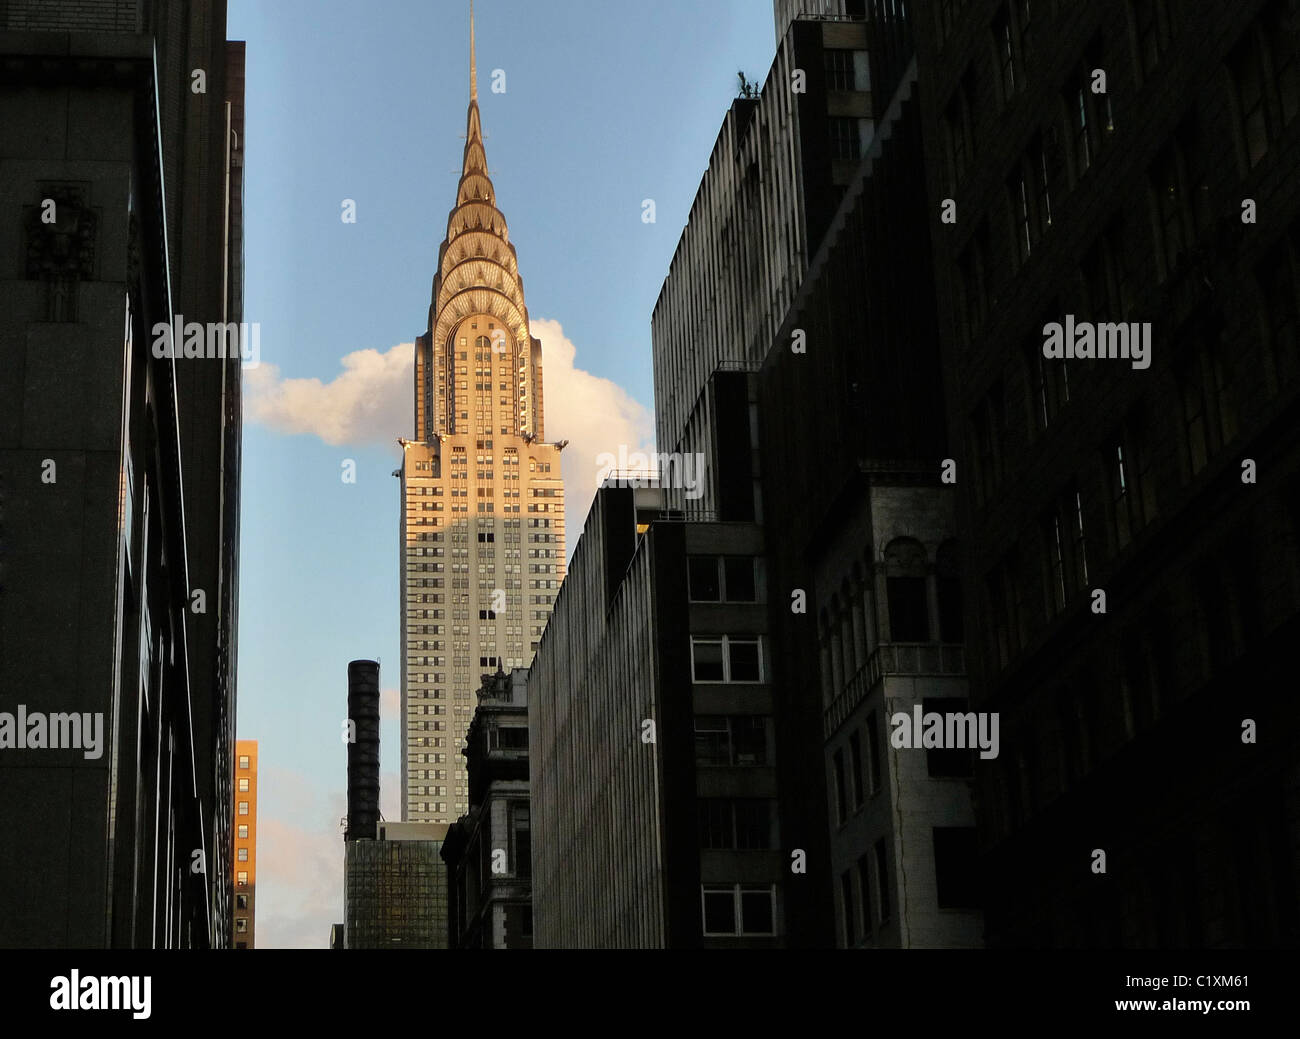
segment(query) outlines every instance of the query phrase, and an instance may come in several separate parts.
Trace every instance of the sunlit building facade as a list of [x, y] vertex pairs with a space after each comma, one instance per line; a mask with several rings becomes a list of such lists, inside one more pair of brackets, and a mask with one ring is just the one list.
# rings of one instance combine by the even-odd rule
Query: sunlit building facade
[[483, 671], [528, 665], [564, 575], [564, 503], [559, 454], [564, 445], [545, 442], [541, 343], [531, 336], [516, 254], [487, 169], [481, 129], [471, 27], [471, 89], [462, 175], [435, 273], [427, 331], [416, 340], [414, 439], [402, 441], [400, 559], [402, 612], [402, 813], [407, 822], [454, 823], [468, 808], [468, 781], [463, 749], [473, 710], [473, 692]]

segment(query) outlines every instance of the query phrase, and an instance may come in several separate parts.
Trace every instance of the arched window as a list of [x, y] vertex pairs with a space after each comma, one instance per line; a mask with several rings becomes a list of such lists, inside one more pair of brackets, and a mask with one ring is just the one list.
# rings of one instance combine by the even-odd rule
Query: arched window
[[963, 641], [964, 635], [960, 553], [956, 540], [948, 540], [941, 545], [936, 555], [937, 593], [940, 630], [940, 640], [947, 643], [958, 643]]
[[923, 546], [912, 538], [899, 538], [890, 543], [885, 550], [884, 559], [891, 642], [926, 642], [930, 640], [930, 628], [926, 589], [927, 559]]

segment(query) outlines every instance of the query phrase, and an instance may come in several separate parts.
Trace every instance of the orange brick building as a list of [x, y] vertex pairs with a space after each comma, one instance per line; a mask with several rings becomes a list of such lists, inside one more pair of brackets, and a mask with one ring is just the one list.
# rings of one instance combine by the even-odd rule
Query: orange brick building
[[258, 744], [253, 740], [236, 740], [234, 873], [235, 885], [233, 937], [236, 949], [251, 949], [255, 947], [255, 896], [256, 864]]

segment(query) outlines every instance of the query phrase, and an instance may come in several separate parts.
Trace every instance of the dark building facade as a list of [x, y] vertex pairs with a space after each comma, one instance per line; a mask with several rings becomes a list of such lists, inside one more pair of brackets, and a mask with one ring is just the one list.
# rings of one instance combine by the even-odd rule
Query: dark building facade
[[708, 948], [785, 946], [802, 942], [809, 922], [790, 910], [791, 874], [783, 848], [802, 823], [780, 815], [774, 764], [783, 754], [769, 674], [762, 529], [752, 521], [695, 522], [668, 508], [661, 488], [607, 485], [599, 490], [527, 680], [532, 784], [534, 938], [537, 948]]
[[[759, 99], [740, 98], [728, 116], [656, 309], [653, 330], [659, 442], [710, 459], [704, 493], [695, 498], [669, 487], [668, 500], [688, 518], [707, 519], [748, 497], [765, 532], [766, 601], [765, 652], [773, 718], [781, 743], [773, 766], [786, 852], [804, 852], [806, 871], [786, 883], [786, 919], [799, 919], [801, 943], [855, 947], [974, 946], [983, 941], [972, 889], [974, 833], [970, 756], [891, 746], [891, 718], [914, 709], [967, 711], [953, 495], [940, 476], [948, 449], [934, 299], [917, 69], [904, 6], [884, 1], [805, 13], [799, 4], [776, 3], [779, 54]], [[788, 280], [780, 292], [765, 292], [774, 244]], [[787, 81], [800, 69], [808, 92], [794, 96]], [[738, 397], [724, 389], [740, 379], [750, 387]]]
[[464, 752], [467, 759], [470, 811], [451, 826], [441, 849], [448, 873], [449, 948], [513, 949], [532, 947], [531, 875], [532, 869], [528, 752], [527, 671], [519, 667], [508, 674], [499, 669], [494, 675], [484, 675]]
[[1300, 351], [1298, 347], [1300, 164], [1297, 4], [1288, 0], [1099, 0], [1080, 4], [970, 0], [930, 5], [917, 21], [940, 332], [956, 458], [973, 707], [1001, 715], [1002, 754], [977, 766], [980, 858], [988, 943], [995, 946], [1294, 946], [1300, 936], [1296, 878], [1300, 854], [1300, 760], [1290, 647], [1300, 632]]
[[243, 44], [227, 43], [224, 1], [85, 0], [74, 5], [8, 0], [0, 5], [0, 236], [10, 260], [0, 275], [0, 702], [0, 845], [0, 944], [9, 946], [230, 947], [233, 914], [232, 841], [240, 424], [240, 355], [159, 356], [157, 326], [170, 327], [178, 315], [207, 327], [242, 323]]

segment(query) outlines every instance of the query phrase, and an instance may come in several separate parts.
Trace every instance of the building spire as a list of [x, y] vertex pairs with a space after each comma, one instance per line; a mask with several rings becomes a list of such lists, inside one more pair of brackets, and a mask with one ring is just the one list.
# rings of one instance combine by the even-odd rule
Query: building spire
[[476, 57], [475, 28], [474, 19], [473, 0], [470, 0], [470, 66], [471, 100], [477, 102], [477, 80]]

